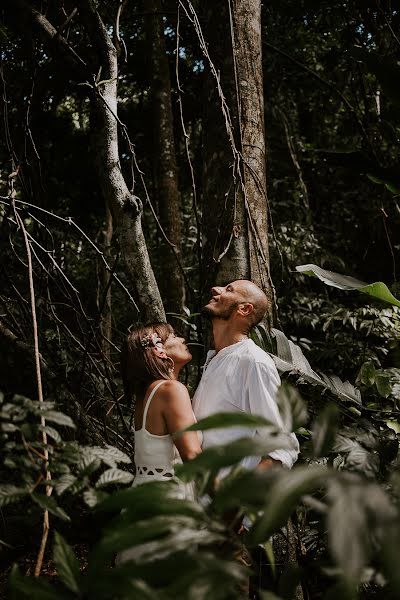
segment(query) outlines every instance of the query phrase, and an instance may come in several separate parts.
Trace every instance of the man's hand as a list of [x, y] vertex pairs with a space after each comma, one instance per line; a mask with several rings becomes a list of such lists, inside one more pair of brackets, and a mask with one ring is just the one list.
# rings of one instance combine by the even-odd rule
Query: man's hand
[[261, 459], [256, 468], [262, 471], [265, 471], [271, 468], [277, 467], [278, 466], [282, 466], [282, 465], [281, 461], [268, 457]]

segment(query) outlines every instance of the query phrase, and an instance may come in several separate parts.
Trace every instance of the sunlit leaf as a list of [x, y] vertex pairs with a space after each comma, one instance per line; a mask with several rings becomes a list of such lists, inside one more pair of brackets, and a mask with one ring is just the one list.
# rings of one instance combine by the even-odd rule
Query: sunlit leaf
[[382, 282], [377, 282], [370, 284], [364, 282], [357, 279], [334, 272], [326, 270], [314, 264], [307, 264], [305, 265], [296, 266], [297, 271], [306, 275], [316, 277], [328, 285], [339, 289], [348, 291], [355, 290], [373, 297], [384, 302], [400, 307], [400, 301], [394, 297], [386, 285]]
[[115, 468], [111, 468], [102, 473], [95, 485], [96, 488], [104, 487], [104, 486], [112, 484], [127, 484], [131, 483], [134, 477], [132, 473]]

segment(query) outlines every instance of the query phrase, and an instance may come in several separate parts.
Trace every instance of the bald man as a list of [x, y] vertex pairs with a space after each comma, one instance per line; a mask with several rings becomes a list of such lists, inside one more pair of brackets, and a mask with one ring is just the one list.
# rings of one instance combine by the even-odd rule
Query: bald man
[[[211, 320], [214, 340], [214, 350], [208, 352], [201, 380], [193, 398], [193, 409], [197, 420], [219, 412], [243, 412], [262, 416], [281, 428], [282, 422], [276, 403], [276, 393], [281, 381], [272, 358], [260, 348], [248, 337], [252, 328], [261, 321], [268, 307], [268, 301], [263, 291], [249, 280], [237, 280], [225, 286], [212, 287], [210, 300], [201, 312]], [[290, 449], [278, 449], [270, 453], [269, 457], [247, 457], [241, 464], [247, 468], [259, 467], [268, 468], [276, 463], [291, 468], [298, 457], [299, 448], [296, 436], [291, 434], [292, 441]], [[216, 445], [233, 441], [241, 437], [252, 437], [263, 433], [255, 429], [233, 428], [203, 431], [203, 449]]]

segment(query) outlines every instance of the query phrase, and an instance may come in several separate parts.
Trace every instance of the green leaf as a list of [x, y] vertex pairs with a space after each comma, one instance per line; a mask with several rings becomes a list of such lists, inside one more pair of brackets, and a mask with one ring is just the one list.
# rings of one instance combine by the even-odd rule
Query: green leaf
[[384, 532], [389, 525], [393, 525], [393, 521], [396, 517], [396, 511], [389, 499], [380, 487], [374, 483], [366, 483], [357, 477], [344, 476], [333, 479], [328, 484], [328, 497], [330, 504], [328, 515], [328, 536], [331, 553], [347, 579], [357, 581], [363, 567], [367, 565], [373, 546], [379, 540], [383, 541]]
[[53, 551], [53, 558], [59, 577], [67, 588], [76, 594], [80, 594], [80, 572], [79, 563], [72, 549], [58, 532], [55, 532], [55, 539]]
[[390, 376], [382, 373], [378, 373], [375, 381], [377, 390], [382, 397], [386, 398], [390, 395], [392, 391], [392, 387], [393, 387], [391, 383]]
[[53, 410], [45, 410], [40, 412], [41, 416], [45, 418], [48, 421], [56, 423], [60, 425], [72, 428], [76, 428], [75, 424], [70, 417], [61, 412]]
[[47, 510], [52, 514], [60, 518], [65, 521], [70, 521], [71, 519], [67, 514], [57, 503], [54, 497], [34, 492], [31, 495], [31, 497], [42, 509]]
[[213, 500], [213, 507], [219, 512], [223, 512], [233, 508], [238, 509], [250, 509], [250, 511], [256, 511], [263, 507], [267, 501], [268, 491], [278, 475], [276, 469], [271, 469], [264, 471], [257, 469], [251, 470], [243, 469], [239, 472], [224, 478], [223, 478], [215, 493]]
[[0, 507], [15, 502], [19, 501], [22, 497], [28, 494], [30, 492], [25, 488], [20, 488], [15, 486], [11, 484], [0, 484]]
[[31, 577], [25, 576], [20, 573], [18, 566], [14, 564], [11, 571], [9, 579], [10, 595], [10, 600], [63, 600], [71, 596], [67, 596], [59, 589], [54, 588], [48, 583], [41, 578]]
[[94, 488], [90, 488], [84, 492], [83, 497], [84, 500], [87, 505], [91, 508], [92, 508], [109, 497], [109, 494], [103, 491], [97, 490], [92, 489]]
[[265, 456], [278, 449], [293, 448], [293, 440], [286, 434], [282, 433], [275, 435], [265, 435], [265, 437], [257, 436], [257, 438], [241, 438], [230, 443], [211, 447], [206, 449], [192, 460], [180, 465], [176, 465], [176, 471], [179, 477], [189, 479], [200, 473], [208, 471], [217, 472], [219, 469], [233, 465], [239, 462], [244, 458], [248, 456]]
[[96, 482], [95, 487], [98, 488], [106, 486], [112, 484], [127, 484], [131, 483], [134, 478], [134, 474], [115, 468], [110, 468], [103, 473]]
[[278, 408], [283, 421], [283, 427], [286, 432], [291, 432], [295, 431], [306, 423], [308, 417], [307, 408], [300, 394], [296, 388], [285, 381], [278, 390], [277, 399]]
[[367, 386], [371, 386], [375, 383], [376, 371], [374, 364], [366, 362], [362, 365], [356, 380], [363, 382], [362, 383]]
[[61, 443], [62, 441], [61, 435], [59, 433], [56, 429], [52, 427], [47, 425], [45, 426], [40, 425], [39, 427], [39, 431], [45, 432], [48, 436], [52, 438], [56, 443]]
[[130, 464], [132, 461], [125, 453], [111, 445], [108, 445], [104, 447], [96, 446], [90, 447], [90, 451], [93, 457], [96, 457], [111, 468], [116, 468], [117, 464], [120, 463]]
[[56, 491], [58, 495], [62, 494], [76, 482], [77, 478], [73, 475], [71, 473], [68, 473], [64, 474], [58, 479], [54, 481], [54, 486]]
[[400, 307], [400, 301], [396, 298], [395, 298], [387, 287], [383, 282], [377, 282], [369, 284], [352, 277], [342, 275], [331, 271], [325, 270], [313, 264], [308, 264], [304, 265], [296, 266], [296, 270], [299, 272], [309, 276], [316, 277], [328, 285], [344, 290], [355, 290], [373, 297], [384, 302]]
[[258, 517], [248, 535], [249, 542], [253, 545], [265, 542], [277, 529], [285, 524], [302, 496], [309, 493], [325, 484], [328, 479], [332, 476], [332, 471], [324, 467], [300, 467], [292, 469], [292, 471], [283, 471], [277, 476], [268, 491], [267, 501], [262, 515]]
[[345, 463], [345, 467], [351, 471], [355, 471], [361, 473], [367, 477], [372, 478], [376, 476], [379, 470], [379, 458], [378, 454], [371, 452], [365, 448], [357, 441], [349, 438], [341, 434], [336, 436], [334, 447], [335, 452], [346, 453]]
[[135, 547], [140, 545], [140, 552], [134, 557], [136, 561], [144, 562], [162, 559], [173, 553], [192, 548], [194, 544], [207, 543], [214, 543], [223, 539], [221, 535], [211, 532], [204, 528], [200, 528], [197, 520], [190, 517], [175, 514], [167, 516], [162, 515], [129, 524], [123, 519], [116, 521], [105, 531], [100, 543], [95, 549], [90, 564], [95, 569], [115, 553]]
[[328, 376], [324, 374], [317, 374], [311, 367], [300, 347], [287, 338], [282, 331], [275, 329], [270, 330], [275, 337], [277, 346], [276, 355], [271, 355], [275, 363], [277, 368], [282, 373], [289, 372], [297, 374], [301, 379], [313, 385], [320, 387], [324, 390], [328, 390], [336, 397], [343, 402], [361, 404], [361, 396], [359, 390], [348, 382], [342, 382], [337, 376]]
[[338, 407], [334, 404], [328, 404], [318, 416], [313, 426], [312, 431], [313, 453], [314, 457], [323, 457], [327, 455], [332, 448], [335, 441], [338, 425], [339, 412]]
[[253, 428], [258, 426], [263, 427], [273, 427], [276, 431], [276, 425], [267, 420], [263, 417], [240, 412], [223, 412], [217, 413], [200, 420], [185, 429], [175, 433], [175, 437], [186, 431], [203, 431], [213, 429], [234, 427]]

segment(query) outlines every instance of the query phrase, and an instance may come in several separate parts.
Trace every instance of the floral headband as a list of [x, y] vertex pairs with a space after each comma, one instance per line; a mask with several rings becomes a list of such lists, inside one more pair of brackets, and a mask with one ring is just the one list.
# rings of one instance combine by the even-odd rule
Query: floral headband
[[147, 349], [151, 347], [154, 347], [161, 351], [164, 351], [164, 348], [163, 343], [161, 339], [158, 334], [154, 332], [154, 333], [147, 335], [140, 339], [141, 346], [145, 349]]

